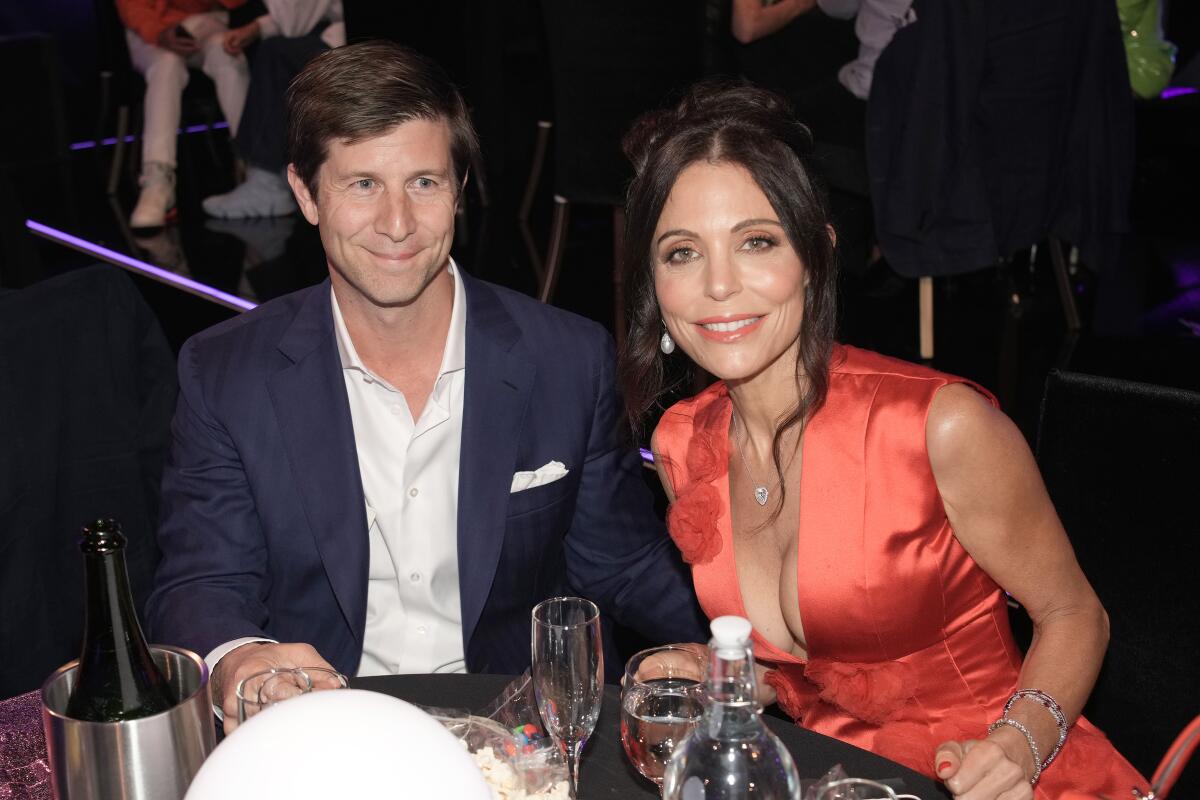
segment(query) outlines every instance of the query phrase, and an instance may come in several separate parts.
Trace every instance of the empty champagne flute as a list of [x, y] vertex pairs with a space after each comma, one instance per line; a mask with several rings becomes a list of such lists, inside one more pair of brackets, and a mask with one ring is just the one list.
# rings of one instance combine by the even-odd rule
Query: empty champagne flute
[[683, 740], [699, 722], [703, 714], [704, 686], [708, 663], [706, 650], [703, 646], [684, 644], [649, 648], [634, 655], [628, 662], [622, 682], [620, 731], [623, 746], [631, 762], [641, 774], [661, 787], [666, 766], [677, 744]]
[[578, 798], [579, 755], [594, 730], [600, 711], [603, 689], [603, 658], [599, 609], [590, 600], [574, 597], [550, 598], [537, 605], [532, 611], [532, 678], [539, 711], [547, 730], [562, 749], [567, 762], [571, 798]]

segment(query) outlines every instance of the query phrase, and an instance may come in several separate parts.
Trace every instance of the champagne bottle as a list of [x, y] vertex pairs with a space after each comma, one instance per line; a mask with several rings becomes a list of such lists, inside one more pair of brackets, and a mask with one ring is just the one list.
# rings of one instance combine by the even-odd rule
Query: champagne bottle
[[662, 796], [667, 800], [800, 800], [798, 771], [788, 750], [763, 722], [757, 698], [753, 656], [750, 644], [751, 624], [744, 617], [722, 616], [711, 621], [710, 666], [706, 685], [708, 700], [701, 722], [676, 747], [665, 770]]
[[82, 720], [111, 722], [135, 719], [161, 712], [174, 705], [173, 692], [152, 658], [137, 618], [129, 585], [125, 557], [126, 540], [116, 520], [102, 519], [84, 527], [79, 545], [85, 561], [85, 622], [83, 642], [76, 679], [66, 709], [67, 716]]

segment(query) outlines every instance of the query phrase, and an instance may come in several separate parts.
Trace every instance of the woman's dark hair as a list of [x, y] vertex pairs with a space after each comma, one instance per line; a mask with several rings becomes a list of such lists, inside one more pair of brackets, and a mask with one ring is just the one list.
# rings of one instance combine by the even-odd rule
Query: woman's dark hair
[[689, 380], [693, 367], [683, 355], [663, 356], [658, 348], [663, 326], [654, 288], [653, 235], [670, 192], [684, 169], [697, 162], [738, 164], [747, 170], [768, 198], [792, 246], [801, 259], [808, 277], [796, 368], [798, 401], [777, 429], [773, 444], [773, 459], [782, 487], [772, 520], [780, 512], [785, 491], [781, 446], [783, 434], [796, 425], [804, 426], [825, 400], [836, 321], [836, 263], [825, 196], [807, 159], [813, 145], [810, 131], [793, 117], [787, 103], [781, 97], [743, 81], [706, 81], [692, 87], [675, 107], [646, 114], [626, 134], [623, 146], [636, 171], [627, 191], [623, 265], [627, 295], [629, 331], [621, 356], [619, 379], [634, 436], [642, 432], [647, 416], [670, 390]]

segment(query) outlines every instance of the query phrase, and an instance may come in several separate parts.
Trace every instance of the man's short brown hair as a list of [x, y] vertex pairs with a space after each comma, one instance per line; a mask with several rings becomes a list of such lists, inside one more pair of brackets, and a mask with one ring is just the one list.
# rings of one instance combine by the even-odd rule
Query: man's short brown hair
[[315, 198], [317, 192], [316, 175], [327, 157], [329, 143], [338, 139], [350, 144], [384, 134], [399, 125], [416, 119], [447, 122], [451, 134], [451, 154], [456, 181], [460, 186], [471, 164], [478, 160], [479, 144], [466, 103], [443, 69], [436, 62], [408, 48], [383, 40], [371, 40], [327, 51], [312, 60], [291, 83], [287, 93], [289, 157], [297, 173]]

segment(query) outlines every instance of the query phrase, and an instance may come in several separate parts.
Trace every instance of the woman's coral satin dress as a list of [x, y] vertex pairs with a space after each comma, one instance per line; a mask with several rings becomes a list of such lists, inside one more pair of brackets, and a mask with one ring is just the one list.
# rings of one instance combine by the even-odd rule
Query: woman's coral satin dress
[[[948, 521], [927, 457], [925, 421], [936, 390], [960, 379], [845, 345], [835, 347], [826, 402], [807, 426], [803, 439], [798, 540], [798, 601], [809, 657], [806, 661], [776, 649], [755, 632], [755, 657], [775, 670], [767, 678], [777, 690], [780, 706], [802, 726], [867, 749], [932, 777], [936, 746], [947, 739], [981, 739], [1016, 688], [1022, 657], [1012, 638], [1003, 591], [961, 547]], [[655, 438], [676, 499], [667, 516], [671, 534], [691, 566], [699, 601], [710, 618], [727, 614], [745, 615], [735, 564], [729, 506], [729, 427], [732, 405], [722, 382], [666, 411]], [[1044, 772], [1035, 797], [1056, 798], [1068, 789], [1128, 799], [1132, 786], [1145, 791], [1146, 781], [1093, 725], [1080, 717], [1057, 760]]]

